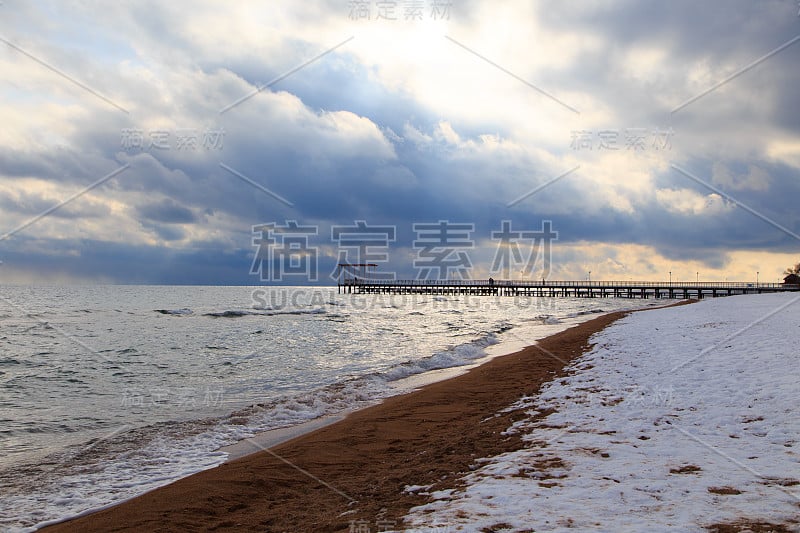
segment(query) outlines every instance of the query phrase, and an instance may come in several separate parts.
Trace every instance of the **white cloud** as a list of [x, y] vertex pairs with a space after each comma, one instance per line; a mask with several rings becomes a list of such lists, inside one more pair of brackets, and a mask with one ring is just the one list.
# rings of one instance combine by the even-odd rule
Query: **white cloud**
[[727, 209], [734, 209], [734, 206], [726, 206], [725, 200], [719, 195], [715, 193], [711, 193], [706, 195], [702, 195], [690, 189], [658, 189], [656, 192], [656, 198], [659, 204], [669, 211], [675, 213], [694, 216], [699, 215], [717, 215], [723, 212]]
[[767, 155], [771, 160], [791, 166], [800, 169], [800, 138], [795, 139], [777, 140], [772, 140], [766, 148]]

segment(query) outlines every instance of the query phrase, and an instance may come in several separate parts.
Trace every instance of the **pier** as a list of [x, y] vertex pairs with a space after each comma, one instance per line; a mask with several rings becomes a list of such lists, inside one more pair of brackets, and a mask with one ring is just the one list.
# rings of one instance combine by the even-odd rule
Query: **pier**
[[417, 294], [440, 295], [510, 296], [593, 298], [660, 298], [681, 299], [729, 296], [733, 295], [790, 292], [800, 291], [800, 285], [776, 283], [728, 282], [648, 282], [626, 281], [575, 281], [475, 280], [373, 280], [354, 277], [341, 279], [338, 284], [338, 293], [351, 294]]

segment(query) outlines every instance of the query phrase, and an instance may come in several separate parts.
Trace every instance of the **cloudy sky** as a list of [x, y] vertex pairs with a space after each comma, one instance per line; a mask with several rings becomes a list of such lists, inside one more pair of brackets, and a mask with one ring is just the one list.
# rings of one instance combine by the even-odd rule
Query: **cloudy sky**
[[[274, 277], [278, 252], [300, 242], [293, 265], [298, 273], [314, 261], [319, 282], [327, 284], [342, 251], [349, 262], [361, 259], [344, 237], [360, 221], [379, 228], [361, 237], [370, 253], [387, 256], [379, 269], [403, 277], [419, 275], [420, 258], [469, 259], [474, 277], [488, 277], [499, 249], [511, 276], [542, 276], [541, 253], [529, 272], [527, 256], [547, 220], [559, 237], [551, 242], [549, 279], [620, 279], [739, 280], [778, 281], [784, 268], [800, 260], [800, 19], [796, 0], [624, 1], [420, 1], [276, 0], [227, 6], [219, 2], [28, 2], [5, 0], [0, 5], [0, 257], [1, 282], [74, 283], [256, 284]], [[422, 225], [441, 221], [455, 228], [437, 249]], [[267, 243], [255, 227], [267, 224], [290, 228]], [[505, 220], [519, 237], [518, 248], [497, 238]], [[375, 232], [392, 239], [387, 249], [376, 245]], [[280, 282], [303, 283], [286, 270]], [[292, 233], [290, 220], [310, 232]]]

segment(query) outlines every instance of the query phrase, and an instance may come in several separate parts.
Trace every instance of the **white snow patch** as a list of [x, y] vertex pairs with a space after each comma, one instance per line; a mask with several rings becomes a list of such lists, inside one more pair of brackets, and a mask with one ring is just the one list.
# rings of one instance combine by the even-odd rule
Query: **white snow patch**
[[572, 375], [548, 384], [538, 398], [522, 398], [514, 407], [532, 413], [553, 407], [557, 411], [541, 420], [528, 419], [514, 424], [507, 432], [522, 433], [528, 448], [476, 462], [476, 470], [464, 477], [465, 488], [432, 495], [434, 502], [414, 509], [406, 519], [414, 527], [443, 523], [458, 531], [474, 531], [504, 524], [508, 530], [705, 531], [704, 526], [746, 519], [784, 524], [800, 529], [800, 486], [800, 412], [797, 408], [800, 372], [800, 295], [776, 294], [713, 299], [687, 306], [634, 313], [594, 336], [595, 348], [572, 366]]
[[431, 485], [405, 485], [403, 492], [411, 494], [415, 493], [422, 494], [428, 494], [425, 492], [433, 486]]

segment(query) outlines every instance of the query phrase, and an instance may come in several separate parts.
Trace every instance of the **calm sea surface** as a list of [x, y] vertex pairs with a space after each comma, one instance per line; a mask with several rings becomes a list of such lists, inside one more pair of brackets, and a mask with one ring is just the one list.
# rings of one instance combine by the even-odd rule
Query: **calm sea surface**
[[400, 379], [433, 370], [467, 365], [492, 353], [509, 351], [599, 312], [655, 305], [653, 300], [340, 295], [330, 288], [296, 288], [133, 286], [26, 287], [0, 286], [0, 530], [22, 530], [132, 497], [183, 476], [220, 464], [226, 457], [218, 448], [266, 430], [295, 425], [323, 416], [366, 405], [404, 390], [392, 385]]

